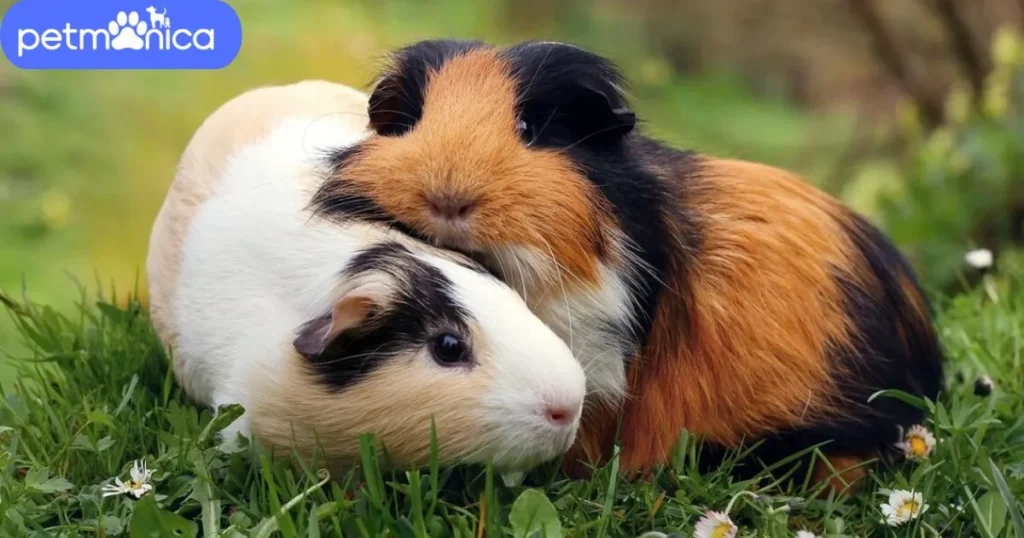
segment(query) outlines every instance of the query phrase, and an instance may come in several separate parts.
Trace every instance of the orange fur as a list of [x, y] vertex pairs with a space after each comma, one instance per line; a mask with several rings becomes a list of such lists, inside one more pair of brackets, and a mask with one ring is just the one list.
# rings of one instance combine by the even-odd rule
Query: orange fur
[[[698, 264], [684, 268], [678, 258], [669, 271], [668, 293], [678, 293], [661, 301], [647, 348], [630, 370], [629, 397], [622, 411], [622, 469], [641, 470], [664, 462], [683, 428], [729, 447], [779, 428], [804, 425], [807, 418], [842, 413], [833, 380], [837, 375], [824, 360], [826, 344], [850, 345], [850, 328], [840, 291], [832, 275], [833, 267], [850, 268], [853, 275], [865, 274], [860, 260], [840, 226], [841, 207], [827, 196], [782, 170], [752, 163], [706, 159], [697, 176], [679, 184], [679, 200], [684, 194], [704, 233]], [[592, 445], [605, 435], [604, 428], [583, 427], [579, 444]], [[616, 413], [606, 413], [605, 421], [617, 421]], [[689, 320], [682, 331], [678, 320]]]
[[479, 50], [451, 60], [429, 79], [422, 118], [414, 131], [395, 138], [372, 137], [344, 172], [344, 179], [403, 222], [430, 235], [436, 228], [423, 200], [428, 193], [455, 195], [472, 192], [477, 201], [475, 213], [469, 218], [488, 223], [472, 227], [470, 250], [492, 244], [522, 244], [554, 255], [568, 272], [591, 284], [597, 280], [597, 252], [606, 248], [602, 230], [615, 224], [601, 208], [601, 197], [568, 158], [553, 150], [526, 149], [515, 132], [516, 89], [508, 73], [508, 67], [493, 50]]
[[867, 476], [867, 470], [865, 464], [868, 458], [861, 456], [835, 455], [826, 455], [828, 462], [818, 462], [815, 467], [812, 479], [816, 484], [827, 483], [827, 487], [823, 492], [834, 491], [841, 493], [853, 493], [859, 488], [862, 479]]

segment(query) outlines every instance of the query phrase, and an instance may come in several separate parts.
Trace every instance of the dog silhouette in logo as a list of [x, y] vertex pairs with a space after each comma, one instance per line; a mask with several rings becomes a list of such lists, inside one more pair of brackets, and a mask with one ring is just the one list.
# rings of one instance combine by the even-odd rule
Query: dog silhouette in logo
[[156, 28], [170, 28], [170, 19], [166, 16], [167, 10], [165, 7], [162, 13], [157, 13], [155, 6], [150, 6], [145, 9], [149, 14], [151, 27]]

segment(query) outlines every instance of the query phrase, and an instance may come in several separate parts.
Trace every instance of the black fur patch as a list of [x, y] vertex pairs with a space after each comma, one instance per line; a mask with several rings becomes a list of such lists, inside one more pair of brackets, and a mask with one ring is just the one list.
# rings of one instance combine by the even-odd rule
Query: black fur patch
[[379, 134], [386, 136], [398, 136], [411, 129], [422, 116], [424, 92], [431, 71], [436, 71], [450, 59], [485, 45], [478, 41], [442, 40], [426, 40], [397, 50], [391, 57], [392, 66], [377, 81], [369, 100], [369, 115], [371, 127]]
[[[343, 271], [342, 278], [354, 278], [367, 272], [381, 272], [388, 275], [395, 281], [396, 291], [390, 303], [373, 309], [362, 326], [344, 332], [331, 342], [321, 354], [306, 357], [310, 366], [324, 384], [334, 390], [342, 390], [390, 360], [396, 360], [401, 354], [426, 350], [431, 338], [445, 332], [456, 333], [472, 346], [469, 330], [469, 313], [454, 299], [452, 282], [437, 268], [418, 259], [403, 245], [389, 241], [367, 249], [355, 256]], [[300, 329], [296, 344], [303, 338], [308, 330], [323, 326], [323, 317], [308, 323]]]
[[519, 96], [519, 117], [525, 122], [524, 141], [538, 147], [567, 147], [579, 145], [600, 146], [605, 143], [616, 143], [635, 126], [636, 119], [621, 91], [626, 82], [616, 67], [607, 59], [571, 45], [543, 42], [527, 42], [500, 51], [501, 55], [509, 61], [512, 67], [512, 76], [517, 81]]
[[327, 158], [330, 174], [325, 177], [311, 199], [309, 207], [316, 216], [321, 216], [341, 221], [350, 220], [382, 224], [421, 241], [427, 241], [426, 237], [388, 213], [369, 197], [361, 193], [357, 187], [345, 179], [342, 172], [347, 164], [360, 154], [361, 148], [358, 144], [330, 153]]

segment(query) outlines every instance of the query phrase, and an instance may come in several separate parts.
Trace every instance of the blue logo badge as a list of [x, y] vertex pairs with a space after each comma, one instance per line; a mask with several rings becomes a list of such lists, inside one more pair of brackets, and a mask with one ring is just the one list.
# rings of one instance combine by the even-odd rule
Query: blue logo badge
[[238, 54], [242, 40], [241, 22], [232, 7], [219, 0], [20, 0], [9, 9], [0, 23], [0, 46], [9, 61], [21, 69], [218, 69], [229, 65]]

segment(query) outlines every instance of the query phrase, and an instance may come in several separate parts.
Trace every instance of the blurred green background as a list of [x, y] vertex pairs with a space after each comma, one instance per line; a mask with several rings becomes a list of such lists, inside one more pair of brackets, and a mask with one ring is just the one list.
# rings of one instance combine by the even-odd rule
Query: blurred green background
[[[500, 44], [535, 38], [573, 42], [613, 58], [633, 81], [632, 100], [647, 130], [684, 147], [787, 167], [835, 194], [885, 228], [914, 260], [930, 289], [947, 292], [963, 285], [962, 253], [979, 245], [999, 251], [1019, 241], [1024, 210], [1024, 131], [1020, 120], [1022, 51], [1016, 30], [1024, 19], [1024, 3], [1017, 0], [719, 0], [715, 2], [667, 0], [597, 0], [554, 2], [543, 0], [399, 0], [283, 1], [230, 1], [241, 17], [245, 37], [239, 57], [228, 69], [206, 72], [25, 72], [0, 60], [0, 289], [18, 295], [24, 282], [31, 299], [61, 307], [79, 298], [73, 277], [94, 292], [98, 286], [145, 290], [144, 261], [150, 227], [186, 141], [205, 116], [227, 99], [253, 86], [320, 77], [366, 88], [382, 56], [394, 47], [427, 37], [480, 38]], [[0, 321], [0, 350], [16, 345], [7, 319]]]

